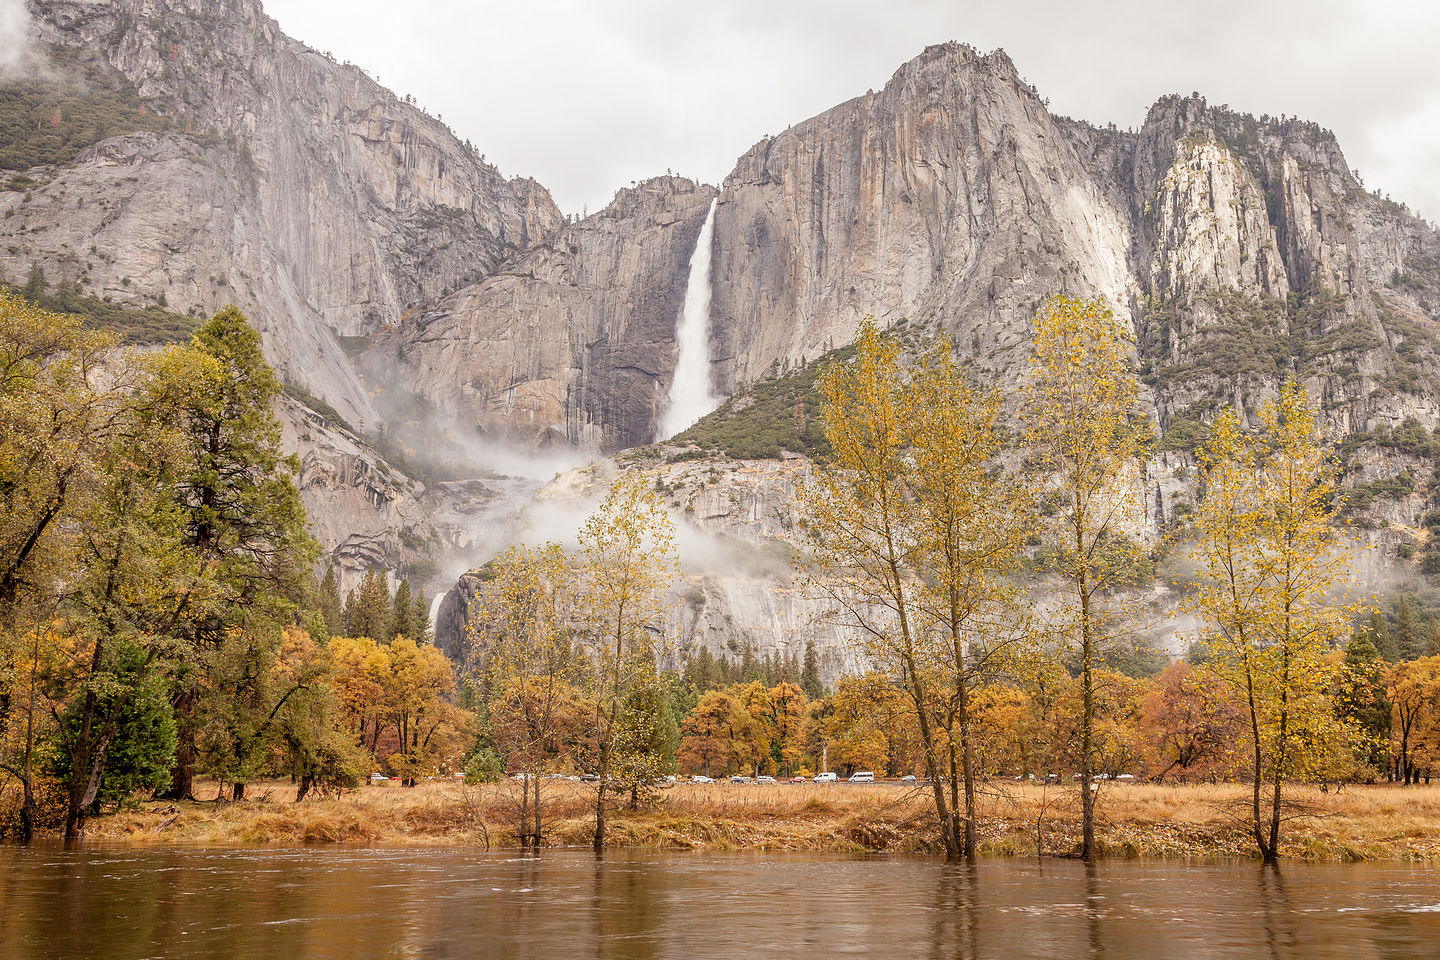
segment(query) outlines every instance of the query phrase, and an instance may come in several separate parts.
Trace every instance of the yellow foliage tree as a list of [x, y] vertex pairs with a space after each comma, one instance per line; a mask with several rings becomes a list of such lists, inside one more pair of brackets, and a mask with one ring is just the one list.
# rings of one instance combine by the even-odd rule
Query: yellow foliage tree
[[1115, 590], [1135, 583], [1140, 558], [1128, 539], [1144, 522], [1139, 463], [1152, 434], [1149, 423], [1138, 413], [1138, 388], [1132, 368], [1132, 332], [1118, 321], [1103, 299], [1085, 300], [1056, 295], [1048, 300], [1036, 315], [1030, 374], [1022, 409], [1027, 447], [1039, 474], [1043, 493], [1057, 504], [1056, 520], [1048, 531], [1059, 573], [1067, 585], [1068, 601], [1060, 606], [1057, 633], [1068, 640], [1078, 655], [1080, 674], [1079, 760], [1084, 858], [1095, 858], [1094, 808], [1096, 667], [1104, 644], [1119, 631], [1127, 617], [1123, 606], [1106, 603]]
[[1285, 782], [1314, 774], [1330, 749], [1355, 739], [1337, 716], [1330, 696], [1340, 665], [1331, 652], [1348, 623], [1348, 612], [1330, 602], [1330, 593], [1350, 576], [1349, 558], [1335, 549], [1332, 500], [1334, 488], [1304, 391], [1291, 380], [1260, 413], [1261, 434], [1246, 433], [1233, 410], [1220, 414], [1202, 456], [1206, 492], [1195, 517], [1201, 581], [1191, 606], [1213, 632], [1217, 668], [1235, 686], [1246, 708], [1252, 787], [1251, 831], [1265, 862], [1278, 859]]
[[[628, 728], [632, 719], [622, 714], [631, 695], [655, 686], [656, 639], [664, 627], [666, 590], [679, 578], [679, 564], [674, 545], [674, 525], [664, 505], [639, 475], [620, 476], [580, 533], [580, 565], [584, 594], [581, 607], [593, 668], [589, 673], [589, 701], [594, 712], [597, 767], [594, 849], [604, 849], [607, 796], [616, 787], [628, 789], [658, 772], [658, 760], [642, 747], [646, 739]], [[622, 756], [616, 754], [627, 742], [640, 745]], [[612, 777], [622, 774], [626, 782], [612, 785]]]
[[477, 661], [469, 668], [490, 695], [498, 745], [522, 774], [517, 809], [521, 846], [538, 848], [542, 841], [543, 819], [542, 782], [548, 766], [561, 754], [559, 735], [573, 723], [577, 688], [583, 676], [573, 643], [572, 572], [564, 549], [550, 542], [542, 547], [513, 546], [490, 564], [491, 576], [472, 603], [466, 628], [470, 635], [469, 647]]
[[945, 780], [949, 786], [947, 831], [965, 856], [973, 858], [978, 850], [973, 697], [1030, 633], [1017, 589], [1010, 578], [1025, 537], [1027, 511], [1010, 477], [996, 466], [1004, 447], [1000, 401], [996, 393], [976, 390], [956, 367], [949, 344], [944, 343], [921, 358], [903, 394], [902, 407], [909, 443], [909, 494], [915, 509], [919, 582], [917, 601], [921, 654], [925, 668], [934, 674], [936, 719], [946, 746]]

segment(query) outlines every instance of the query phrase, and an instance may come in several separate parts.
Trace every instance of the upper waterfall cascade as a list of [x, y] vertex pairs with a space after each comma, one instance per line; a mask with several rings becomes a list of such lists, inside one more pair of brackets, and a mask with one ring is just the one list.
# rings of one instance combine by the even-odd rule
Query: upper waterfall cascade
[[668, 406], [657, 434], [657, 440], [664, 440], [686, 429], [717, 407], [722, 398], [715, 396], [711, 388], [709, 346], [711, 293], [710, 278], [716, 199], [712, 201], [691, 257], [683, 309], [676, 328], [677, 360], [668, 400]]

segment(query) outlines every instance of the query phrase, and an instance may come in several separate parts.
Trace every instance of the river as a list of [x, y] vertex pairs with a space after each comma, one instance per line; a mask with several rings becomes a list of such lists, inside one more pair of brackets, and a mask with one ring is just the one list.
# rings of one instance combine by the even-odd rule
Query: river
[[1429, 867], [1284, 864], [1277, 872], [1248, 863], [1105, 862], [1091, 871], [1071, 861], [989, 860], [972, 869], [923, 858], [692, 854], [547, 852], [538, 859], [454, 849], [285, 849], [0, 847], [0, 958], [477, 958], [817, 957], [833, 954], [912, 958], [1283, 958], [1427, 958], [1440, 956], [1440, 873]]

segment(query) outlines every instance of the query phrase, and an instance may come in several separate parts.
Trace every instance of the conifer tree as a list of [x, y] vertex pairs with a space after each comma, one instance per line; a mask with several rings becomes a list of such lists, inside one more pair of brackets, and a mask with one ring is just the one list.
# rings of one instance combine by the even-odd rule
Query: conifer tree
[[407, 578], [402, 577], [395, 589], [388, 631], [391, 637], [406, 637], [416, 640], [414, 628], [414, 612], [410, 586]]
[[1398, 659], [1398, 653], [1396, 645], [1390, 632], [1387, 620], [1379, 611], [1372, 611], [1367, 628], [1371, 642], [1385, 661], [1394, 662]]
[[423, 589], [414, 591], [413, 598], [412, 625], [413, 637], [417, 643], [429, 643], [433, 641], [433, 637], [430, 622], [430, 606]]
[[1406, 661], [1418, 659], [1424, 656], [1425, 639], [1421, 634], [1418, 623], [1407, 598], [1402, 595], [1397, 611], [1394, 635], [1394, 645], [1398, 659]]
[[800, 684], [807, 697], [812, 700], [820, 699], [824, 694], [824, 688], [820, 677], [818, 657], [813, 638], [807, 638]]
[[187, 514], [188, 546], [206, 571], [206, 587], [192, 592], [175, 619], [182, 626], [180, 642], [191, 654], [175, 673], [178, 748], [173, 780], [167, 798], [190, 798], [195, 756], [195, 709], [199, 697], [203, 663], [233, 629], [267, 632], [278, 642], [280, 626], [292, 617], [303, 595], [306, 572], [318, 552], [296, 482], [300, 460], [283, 452], [280, 424], [272, 408], [281, 386], [263, 355], [260, 335], [232, 305], [217, 313], [193, 335], [189, 348], [215, 364], [214, 381], [192, 392], [181, 426], [190, 447], [191, 469], [178, 487], [180, 505]]
[[1356, 629], [1346, 647], [1342, 680], [1337, 708], [1341, 717], [1355, 723], [1366, 736], [1361, 753], [1371, 765], [1380, 770], [1388, 769], [1388, 747], [1391, 707], [1386, 695], [1385, 664], [1365, 629]]
[[385, 574], [377, 567], [372, 566], [367, 572], [359, 585], [351, 591], [346, 603], [346, 635], [353, 637], [367, 637], [378, 642], [386, 642], [391, 639], [390, 629], [393, 617], [392, 603]]
[[326, 638], [344, 631], [343, 613], [338, 581], [333, 563], [327, 565], [326, 572], [319, 585], [318, 598], [318, 609], [325, 621], [327, 631]]

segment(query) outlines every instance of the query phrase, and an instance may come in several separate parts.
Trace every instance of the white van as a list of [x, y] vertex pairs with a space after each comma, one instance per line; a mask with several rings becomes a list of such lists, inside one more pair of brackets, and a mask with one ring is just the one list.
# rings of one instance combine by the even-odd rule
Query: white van
[[875, 782], [875, 777], [873, 772], [869, 771], [857, 771], [849, 777], [847, 782], [856, 783], [871, 783]]
[[813, 782], [818, 783], [832, 783], [837, 781], [837, 775], [833, 772], [823, 772], [817, 775], [816, 775]]

